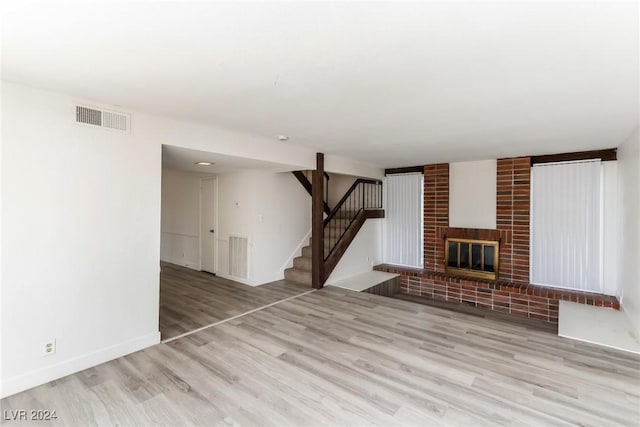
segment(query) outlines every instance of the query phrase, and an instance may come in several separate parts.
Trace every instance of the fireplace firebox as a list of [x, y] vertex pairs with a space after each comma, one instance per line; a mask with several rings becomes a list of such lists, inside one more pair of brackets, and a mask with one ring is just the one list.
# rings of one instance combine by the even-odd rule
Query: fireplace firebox
[[458, 238], [447, 238], [445, 242], [445, 258], [446, 272], [453, 274], [477, 278], [482, 278], [496, 280], [497, 276], [499, 261], [499, 241], [462, 239]]

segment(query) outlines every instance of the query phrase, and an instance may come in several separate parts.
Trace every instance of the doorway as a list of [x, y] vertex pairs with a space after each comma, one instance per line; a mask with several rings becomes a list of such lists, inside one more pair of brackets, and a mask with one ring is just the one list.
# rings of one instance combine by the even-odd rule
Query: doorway
[[210, 273], [215, 274], [217, 270], [216, 261], [216, 240], [217, 217], [216, 213], [217, 199], [217, 178], [206, 178], [201, 180], [200, 193], [200, 262], [201, 270]]

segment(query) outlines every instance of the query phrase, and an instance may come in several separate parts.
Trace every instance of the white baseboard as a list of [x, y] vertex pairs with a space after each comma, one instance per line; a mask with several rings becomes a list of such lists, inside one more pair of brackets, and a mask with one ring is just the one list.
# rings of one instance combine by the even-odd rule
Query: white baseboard
[[301, 256], [301, 252], [303, 247], [307, 246], [312, 233], [311, 228], [305, 235], [293, 251], [289, 258], [287, 260], [277, 274], [275, 280], [280, 280], [284, 278], [284, 270], [288, 268], [293, 267], [293, 261], [295, 257]]
[[217, 271], [216, 276], [237, 282], [251, 286], [258, 286], [258, 284], [250, 282], [248, 279], [245, 279], [233, 276], [225, 273], [218, 272]]
[[185, 260], [183, 259], [174, 259], [170, 257], [161, 256], [160, 260], [169, 263], [181, 266], [199, 271], [201, 271], [200, 267], [198, 262]]
[[0, 383], [0, 399], [60, 378], [132, 353], [154, 345], [160, 342], [160, 331], [105, 348], [40, 369], [35, 370], [15, 377], [10, 378]]

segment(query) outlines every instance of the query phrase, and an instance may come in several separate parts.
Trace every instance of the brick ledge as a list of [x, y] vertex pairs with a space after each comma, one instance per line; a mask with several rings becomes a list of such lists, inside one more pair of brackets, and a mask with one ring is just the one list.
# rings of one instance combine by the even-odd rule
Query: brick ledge
[[374, 267], [374, 270], [401, 274], [401, 292], [412, 295], [424, 296], [447, 301], [470, 304], [487, 309], [544, 320], [557, 323], [559, 300], [617, 309], [621, 308], [616, 297], [589, 292], [550, 288], [536, 285], [516, 283], [499, 280], [495, 281], [483, 279], [467, 278], [430, 270], [387, 264], [382, 264]]

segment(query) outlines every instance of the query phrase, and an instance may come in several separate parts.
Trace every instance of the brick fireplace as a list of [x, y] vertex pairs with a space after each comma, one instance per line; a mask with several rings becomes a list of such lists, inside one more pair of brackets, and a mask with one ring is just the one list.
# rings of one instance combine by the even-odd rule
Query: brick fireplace
[[[565, 300], [600, 306], [619, 308], [617, 298], [591, 293], [556, 289], [529, 284], [530, 196], [531, 159], [527, 157], [498, 159], [496, 182], [496, 229], [449, 228], [449, 164], [433, 164], [424, 166], [424, 270], [380, 264], [376, 270], [401, 274], [400, 282], [401, 292], [446, 301], [467, 304], [496, 311], [557, 323], [559, 300]], [[496, 280], [466, 277], [446, 273], [445, 254], [445, 238], [456, 238], [476, 240], [499, 241], [499, 267]]]
[[424, 269], [445, 273], [444, 236], [475, 239], [500, 240], [500, 269], [498, 275], [499, 279], [523, 283], [529, 283], [529, 239], [530, 157], [512, 159], [500, 159], [497, 163], [497, 214], [496, 219], [497, 229], [492, 230], [449, 228], [449, 164], [426, 165], [424, 169]]

